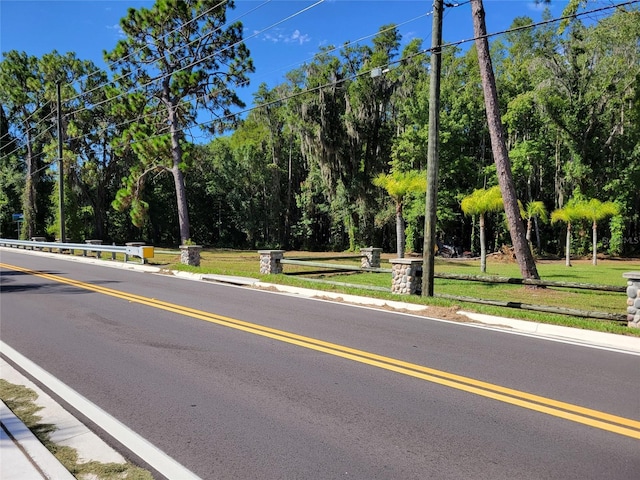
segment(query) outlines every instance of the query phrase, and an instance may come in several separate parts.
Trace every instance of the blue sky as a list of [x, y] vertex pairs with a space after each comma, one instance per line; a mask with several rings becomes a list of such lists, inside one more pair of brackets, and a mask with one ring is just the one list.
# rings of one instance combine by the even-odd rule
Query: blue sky
[[[262, 81], [272, 87], [283, 81], [286, 73], [307, 61], [324, 45], [341, 45], [346, 42], [368, 43], [382, 25], [393, 23], [398, 24], [405, 43], [416, 37], [422, 38], [424, 47], [430, 46], [432, 18], [425, 15], [432, 9], [432, 0], [250, 0], [236, 0], [236, 9], [228, 13], [228, 20], [241, 20], [245, 27], [245, 38], [256, 67], [251, 83], [242, 96], [246, 98]], [[150, 8], [154, 2], [137, 0], [0, 0], [0, 51], [19, 50], [35, 56], [40, 56], [55, 49], [60, 53], [75, 52], [78, 58], [92, 60], [97, 66], [107, 69], [102, 57], [103, 50], [112, 50], [120, 37], [119, 21], [130, 8]], [[489, 32], [503, 30], [518, 16], [529, 16], [536, 21], [540, 19], [542, 8], [531, 0], [484, 0]], [[444, 27], [444, 41], [455, 41], [472, 38], [471, 8], [468, 3], [455, 8], [445, 8]], [[553, 16], [559, 16], [568, 1], [553, 0], [549, 6]], [[595, 7], [602, 6], [604, 2], [590, 2]]]

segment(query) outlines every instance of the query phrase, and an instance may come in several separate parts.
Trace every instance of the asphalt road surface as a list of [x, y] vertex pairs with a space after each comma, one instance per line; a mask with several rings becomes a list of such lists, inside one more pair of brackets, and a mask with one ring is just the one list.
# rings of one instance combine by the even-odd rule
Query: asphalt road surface
[[238, 287], [177, 279], [169, 276], [121, 270], [3, 251], [0, 260], [1, 286], [1, 340], [36, 363], [204, 479], [607, 479], [640, 479], [640, 356], [555, 342], [425, 318]]

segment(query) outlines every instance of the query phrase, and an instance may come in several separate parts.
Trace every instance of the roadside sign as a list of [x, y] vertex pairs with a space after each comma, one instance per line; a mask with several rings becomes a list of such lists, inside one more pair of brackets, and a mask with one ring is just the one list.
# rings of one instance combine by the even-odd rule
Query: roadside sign
[[18, 222], [24, 221], [24, 214], [22, 213], [13, 213], [12, 216], [13, 221]]

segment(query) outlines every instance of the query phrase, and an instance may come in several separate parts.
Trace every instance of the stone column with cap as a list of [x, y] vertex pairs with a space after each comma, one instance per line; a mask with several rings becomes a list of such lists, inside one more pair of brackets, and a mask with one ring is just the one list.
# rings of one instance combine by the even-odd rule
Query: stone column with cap
[[282, 265], [280, 262], [284, 257], [285, 250], [259, 250], [258, 252], [260, 256], [260, 274], [278, 274], [282, 273]]
[[361, 263], [361, 268], [379, 268], [381, 263], [381, 258], [382, 248], [367, 247], [369, 248], [362, 248], [360, 251], [362, 256]]
[[398, 258], [389, 260], [392, 265], [392, 284], [391, 289], [392, 293], [401, 294], [421, 294], [422, 286], [422, 269], [423, 259], [416, 259]]
[[636, 271], [634, 272], [628, 272], [623, 274], [623, 277], [627, 279], [627, 318], [629, 327], [640, 328], [640, 272]]

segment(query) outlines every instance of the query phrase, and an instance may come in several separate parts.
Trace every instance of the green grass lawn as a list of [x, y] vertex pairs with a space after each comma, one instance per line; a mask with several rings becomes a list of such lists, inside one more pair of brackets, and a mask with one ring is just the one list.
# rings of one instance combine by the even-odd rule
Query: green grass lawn
[[[259, 257], [257, 251], [243, 251], [206, 249], [201, 252], [201, 267], [190, 267], [180, 264], [180, 253], [157, 250], [152, 263], [170, 269], [258, 278], [266, 282], [290, 285], [344, 293], [362, 295], [437, 307], [455, 308], [488, 314], [622, 334], [640, 336], [640, 332], [619, 323], [503, 307], [498, 307], [466, 302], [416, 296], [399, 296], [390, 293], [391, 275], [387, 273], [343, 273], [335, 274], [319, 273], [300, 275], [260, 275], [259, 270]], [[542, 289], [534, 289], [512, 284], [492, 284], [435, 278], [434, 291], [436, 295], [442, 294], [539, 305], [555, 306], [580, 310], [624, 314], [626, 310], [626, 294], [620, 293], [550, 287]], [[543, 280], [622, 286], [627, 286], [622, 274], [631, 271], [640, 271], [640, 259], [620, 260], [601, 259], [595, 267], [590, 260], [572, 260], [573, 267], [566, 267], [563, 261], [539, 260], [537, 265], [540, 276]], [[480, 275], [479, 259], [444, 259], [436, 258], [436, 273], [452, 273], [474, 275]], [[517, 264], [500, 256], [488, 258], [487, 275], [520, 278], [520, 273]], [[300, 252], [287, 252], [284, 258], [299, 257], [330, 257], [336, 253]], [[322, 270], [317, 268], [285, 264], [284, 269], [288, 274]], [[347, 260], [322, 260], [327, 263], [360, 265], [359, 259]], [[390, 268], [389, 259], [393, 255], [383, 255], [382, 268]], [[318, 279], [324, 281], [329, 283], [318, 283]]]

